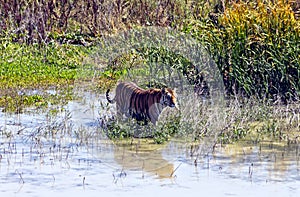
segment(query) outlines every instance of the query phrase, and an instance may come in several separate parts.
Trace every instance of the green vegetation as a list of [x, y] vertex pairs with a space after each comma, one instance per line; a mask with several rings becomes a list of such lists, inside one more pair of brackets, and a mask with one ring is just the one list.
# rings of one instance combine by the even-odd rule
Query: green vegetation
[[[299, 61], [300, 57], [299, 36], [299, 2], [279, 0], [273, 1], [254, 1], [250, 0], [237, 2], [228, 0], [224, 1], [217, 0], [203, 1], [138, 1], [134, 0], [118, 1], [57, 1], [49, 0], [45, 3], [21, 0], [11, 5], [7, 2], [3, 2], [1, 7], [4, 19], [0, 24], [1, 29], [0, 36], [9, 39], [13, 42], [32, 43], [38, 43], [39, 47], [44, 44], [48, 45], [53, 41], [60, 43], [86, 45], [101, 36], [141, 26], [168, 26], [190, 34], [201, 42], [214, 59], [222, 74], [228, 95], [240, 93], [249, 96], [253, 95], [263, 98], [280, 99], [286, 103], [289, 99], [297, 100], [299, 89]], [[61, 65], [67, 63], [67, 67], [76, 66], [77, 62], [56, 62], [51, 59], [49, 63]], [[70, 77], [68, 73], [60, 73], [65, 79]], [[104, 78], [104, 83], [110, 86], [112, 83]], [[72, 54], [74, 49], [68, 49]], [[3, 59], [7, 62], [11, 59]], [[43, 16], [43, 20], [38, 19]]]
[[134, 138], [148, 138], [152, 139], [152, 143], [158, 144], [162, 144], [169, 140], [173, 137], [177, 135], [182, 132], [180, 124], [180, 117], [173, 116], [173, 117], [167, 119], [162, 122], [156, 126], [151, 125], [151, 122], [147, 125], [141, 125], [134, 120], [125, 120], [117, 122], [116, 120], [111, 120], [107, 121], [105, 127], [105, 132], [109, 139], [115, 140], [115, 141]]
[[[150, 88], [154, 87], [158, 88], [162, 86], [161, 82], [162, 83], [167, 81], [166, 78], [170, 77], [174, 71], [178, 72], [184, 77], [183, 81], [186, 80], [189, 84], [194, 86], [200, 88], [201, 84], [204, 80], [203, 74], [206, 70], [202, 70], [200, 73], [196, 68], [188, 59], [180, 54], [177, 54], [163, 47], [150, 47], [146, 48], [139, 48], [135, 51], [130, 53], [123, 54], [112, 61], [104, 70], [100, 77], [102, 84], [101, 89], [105, 90], [112, 87], [116, 84], [118, 80], [125, 76], [130, 77], [130, 75], [136, 76], [148, 76], [147, 84], [139, 84], [144, 88]], [[162, 75], [158, 75], [157, 72], [162, 72]], [[165, 83], [163, 86], [166, 87]]]
[[254, 95], [260, 98], [280, 99], [285, 102], [291, 99], [296, 100], [298, 97], [300, 83], [299, 79], [300, 73], [300, 23], [293, 10], [299, 9], [299, 4], [297, 8], [293, 1], [287, 1], [277, 0], [275, 1], [240, 1], [237, 3], [229, 2], [225, 4], [219, 4], [220, 7], [216, 9], [214, 13], [211, 13], [212, 23], [203, 23], [202, 21], [194, 20], [189, 21], [185, 28], [186, 32], [190, 32], [197, 38], [206, 44], [207, 49], [212, 55], [223, 75], [226, 88], [229, 95], [241, 93], [245, 95]]
[[5, 41], [1, 43], [1, 69], [0, 73], [1, 79], [0, 89], [22, 89], [46, 87], [69, 84], [75, 79], [76, 71], [75, 69], [81, 64], [84, 51], [75, 46], [69, 45], [59, 45], [55, 43], [50, 43], [45, 46], [20, 44]]
[[[16, 43], [6, 40], [4, 37], [1, 41], [0, 50], [0, 56], [2, 57], [0, 61], [0, 93], [1, 91], [0, 106], [3, 107], [7, 111], [21, 111], [23, 107], [34, 105], [39, 107], [43, 106], [47, 106], [47, 100], [53, 102], [57, 99], [63, 97], [58, 94], [56, 96], [45, 93], [46, 90], [54, 90], [58, 89], [57, 92], [69, 92], [68, 90], [73, 83], [77, 76], [76, 74], [82, 63], [82, 60], [87, 50], [80, 46], [68, 45], [66, 44], [60, 45], [54, 42], [46, 45], [36, 44], [29, 45]], [[70, 97], [70, 94], [66, 94], [65, 98]]]
[[[44, 2], [21, 0], [12, 2], [6, 1], [0, 2], [0, 72], [0, 107], [7, 111], [21, 112], [24, 107], [31, 106], [43, 107], [58, 100], [66, 101], [73, 98], [70, 90], [77, 79], [84, 81], [94, 77], [98, 82], [97, 88], [103, 91], [115, 85], [119, 78], [141, 72], [154, 76], [148, 69], [149, 66], [157, 68], [165, 64], [171, 65], [171, 69], [160, 77], [171, 76], [175, 70], [183, 75], [188, 82], [197, 87], [201, 86], [203, 81], [202, 75], [205, 71], [198, 71], [186, 57], [159, 46], [134, 49], [130, 52], [121, 55], [102, 67], [85, 62], [85, 58], [100, 48], [102, 36], [115, 34], [121, 31], [146, 26], [170, 27], [190, 35], [201, 43], [216, 63], [222, 76], [228, 97], [241, 96], [243, 100], [237, 102], [230, 99], [228, 108], [223, 110], [224, 119], [217, 116], [217, 112], [204, 108], [195, 109], [195, 122], [183, 122], [176, 118], [162, 126], [157, 126], [157, 132], [152, 136], [157, 143], [161, 143], [173, 135], [183, 133], [190, 128], [196, 128], [190, 135], [197, 140], [209, 135], [217, 127], [208, 128], [213, 120], [219, 119], [218, 136], [221, 142], [231, 142], [243, 138], [250, 133], [272, 133], [273, 137], [290, 141], [298, 137], [287, 132], [299, 130], [299, 123], [300, 61], [300, 43], [299, 2], [291, 0], [258, 0], [233, 1], [229, 0], [189, 1], [178, 0], [174, 1], [134, 0], [57, 1], [49, 0]], [[126, 133], [126, 125], [113, 125], [109, 127], [109, 136], [121, 138], [133, 136]], [[165, 83], [159, 78], [151, 78], [141, 84], [147, 87]], [[278, 101], [283, 102], [285, 106], [272, 105]], [[47, 90], [56, 90], [54, 94], [47, 93]], [[95, 72], [101, 73], [95, 77]]]

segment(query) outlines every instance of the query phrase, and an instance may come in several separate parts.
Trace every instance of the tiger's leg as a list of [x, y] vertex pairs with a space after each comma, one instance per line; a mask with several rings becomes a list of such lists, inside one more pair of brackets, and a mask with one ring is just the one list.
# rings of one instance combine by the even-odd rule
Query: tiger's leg
[[124, 118], [124, 114], [126, 118], [130, 117], [130, 113], [128, 108], [127, 110], [127, 108], [123, 106], [117, 105], [117, 115], [119, 119], [123, 119]]
[[147, 125], [148, 121], [147, 117], [142, 113], [138, 114], [134, 113], [132, 117], [136, 119], [139, 125]]
[[133, 112], [129, 109], [124, 109], [123, 114], [125, 114], [126, 118], [127, 118], [131, 117], [132, 113]]
[[122, 118], [123, 115], [122, 110], [120, 106], [120, 105], [117, 104], [116, 107], [117, 113], [117, 117], [118, 119]]
[[150, 120], [153, 124], [154, 125], [156, 125], [156, 123], [158, 120], [158, 118], [160, 114], [160, 112], [156, 105], [155, 104], [153, 105], [149, 108], [149, 111], [148, 116]]

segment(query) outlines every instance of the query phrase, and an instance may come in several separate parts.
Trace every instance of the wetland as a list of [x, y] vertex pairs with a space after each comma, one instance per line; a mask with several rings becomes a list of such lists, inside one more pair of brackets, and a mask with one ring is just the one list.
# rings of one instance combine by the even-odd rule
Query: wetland
[[[230, 1], [213, 0], [187, 1], [120, 0], [33, 1], [0, 1], [0, 196], [64, 196], [68, 195], [107, 196], [199, 195], [224, 196], [299, 196], [300, 166], [300, 107], [299, 103], [300, 83], [300, 42], [299, 3], [295, 1], [272, 0], [260, 1]], [[157, 125], [140, 125], [134, 120], [116, 120], [116, 105], [108, 105], [104, 92], [110, 88], [112, 97], [118, 81], [131, 81], [146, 89], [168, 87], [176, 89], [179, 112], [166, 108], [161, 115]]]
[[[180, 137], [175, 137], [162, 144], [157, 144], [150, 138], [131, 138], [120, 140], [110, 140], [101, 127], [101, 122], [99, 118], [104, 113], [100, 103], [105, 101], [105, 95], [96, 93], [80, 91], [76, 99], [70, 101], [64, 105], [52, 106], [45, 110], [30, 108], [20, 114], [3, 112], [0, 113], [1, 120], [0, 169], [1, 178], [0, 194], [6, 196], [29, 196], [76, 195], [80, 194], [92, 196], [103, 194], [111, 196], [120, 195], [130, 196], [137, 195], [170, 194], [174, 195], [195, 194], [228, 196], [235, 195], [251, 196], [255, 195], [262, 196], [271, 194], [277, 196], [285, 195], [294, 196], [299, 195], [300, 163], [299, 144], [288, 144], [284, 141], [267, 140], [256, 141], [252, 139], [246, 139], [230, 144], [216, 144], [213, 151], [210, 146], [200, 141], [196, 142], [191, 139]], [[56, 113], [51, 112], [55, 108]], [[113, 107], [110, 111], [113, 115]], [[104, 114], [108, 114], [106, 109]]]

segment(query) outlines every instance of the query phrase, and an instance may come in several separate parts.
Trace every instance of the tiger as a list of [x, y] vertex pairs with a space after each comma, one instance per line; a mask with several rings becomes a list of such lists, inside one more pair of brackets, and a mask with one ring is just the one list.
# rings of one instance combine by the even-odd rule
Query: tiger
[[106, 95], [107, 101], [112, 104], [116, 102], [117, 113], [117, 117], [121, 117], [124, 115], [128, 118], [130, 117], [135, 119], [138, 121], [143, 121], [146, 125], [150, 121], [154, 126], [158, 120], [159, 116], [163, 110], [163, 109], [167, 107], [179, 109], [177, 103], [175, 90], [173, 90], [170, 88], [164, 88], [160, 89], [154, 88], [148, 89], [146, 90], [141, 88], [132, 82], [122, 82], [117, 85], [115, 93], [115, 97], [111, 100], [109, 95], [110, 89], [107, 90]]

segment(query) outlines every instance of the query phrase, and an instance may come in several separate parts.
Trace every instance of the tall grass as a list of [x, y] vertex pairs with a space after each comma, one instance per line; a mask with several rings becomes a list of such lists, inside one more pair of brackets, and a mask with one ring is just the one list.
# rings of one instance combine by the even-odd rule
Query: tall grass
[[159, 1], [133, 0], [115, 0], [111, 1], [101, 0], [78, 0], [74, 1], [66, 0], [56, 1], [52, 0], [34, 1], [21, 0], [19, 1], [0, 1], [1, 16], [0, 25], [0, 37], [10, 37], [13, 42], [38, 43], [48, 43], [53, 40], [63, 43], [86, 45], [95, 38], [122, 30], [132, 29], [138, 26], [156, 26], [171, 27], [191, 34], [198, 39], [213, 57], [223, 75], [225, 85], [229, 95], [240, 93], [247, 95], [255, 95], [261, 98], [270, 98], [274, 100], [279, 98], [284, 101], [298, 98], [299, 86], [299, 61], [300, 57], [299, 36], [299, 3], [293, 0], [239, 1], [204, 0], [196, 1], [187, 1], [179, 0], [173, 1], [163, 0]]
[[50, 0], [37, 1], [29, 0], [22, 0], [18, 1], [1, 1], [0, 6], [3, 19], [0, 23], [1, 31], [1, 35], [14, 33], [14, 40], [24, 40], [30, 43], [37, 41], [46, 41], [52, 38], [58, 38], [63, 39], [67, 37], [78, 43], [81, 42], [76, 35], [91, 36], [98, 36], [114, 32], [118, 30], [123, 30], [138, 26], [151, 25], [166, 26], [177, 25], [177, 21], [182, 20], [185, 15], [186, 7], [187, 2], [179, 0], [173, 1], [164, 0], [160, 1], [134, 0], [80, 0], [73, 1], [67, 0], [58, 0], [60, 1]]
[[[290, 99], [298, 99], [300, 84], [299, 78], [300, 74], [300, 26], [299, 19], [295, 18], [295, 13], [292, 6], [295, 1], [289, 1], [277, 0], [275, 1], [250, 1], [228, 2], [215, 11], [211, 23], [204, 24], [198, 21], [192, 21], [187, 25], [186, 29], [192, 33], [206, 44], [207, 48], [213, 56], [223, 75], [227, 93], [231, 95], [239, 93], [246, 95], [254, 95], [260, 98], [270, 98], [274, 100], [279, 99], [286, 101]], [[197, 28], [190, 28], [193, 26]]]

